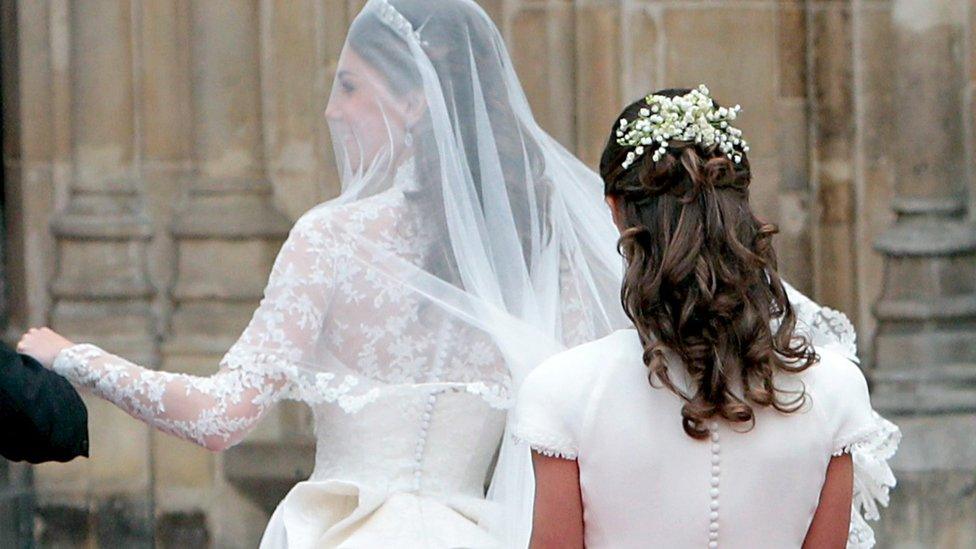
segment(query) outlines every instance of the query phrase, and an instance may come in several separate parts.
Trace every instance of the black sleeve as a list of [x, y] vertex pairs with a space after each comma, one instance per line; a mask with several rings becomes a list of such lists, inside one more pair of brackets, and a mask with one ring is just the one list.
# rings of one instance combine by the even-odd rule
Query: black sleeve
[[3, 428], [0, 432], [0, 454], [9, 460], [36, 463], [51, 461], [65, 462], [80, 456], [88, 456], [87, 410], [79, 395], [67, 380], [45, 368], [30, 356], [17, 353], [5, 345], [0, 344], [0, 424]]

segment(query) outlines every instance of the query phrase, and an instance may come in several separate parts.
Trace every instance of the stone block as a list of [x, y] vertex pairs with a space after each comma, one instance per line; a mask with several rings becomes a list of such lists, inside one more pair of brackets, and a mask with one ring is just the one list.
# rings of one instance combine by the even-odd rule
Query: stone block
[[141, 102], [143, 153], [147, 159], [174, 162], [192, 159], [191, 68], [188, 63], [190, 54], [189, 45], [190, 29], [189, 2], [184, 0], [173, 2], [148, 2], [138, 4], [140, 10], [141, 42]]
[[806, 68], [807, 64], [806, 37], [806, 9], [802, 2], [780, 2], [777, 8], [778, 73], [779, 79], [779, 95], [784, 98], [791, 98], [795, 99], [806, 98], [807, 92]]
[[[261, 298], [272, 265], [281, 245], [275, 242], [254, 240], [228, 241], [195, 239], [183, 241], [180, 245], [178, 263], [179, 280], [173, 294], [179, 299], [217, 298], [222, 299], [248, 299]], [[214, 257], [223, 258], [220, 262], [213, 262]]]
[[963, 68], [958, 50], [963, 30], [952, 10], [953, 1], [924, 2], [919, 0], [903, 0], [892, 3], [893, 52], [897, 61], [893, 66], [897, 137], [894, 141], [894, 161], [899, 179], [899, 197], [942, 199], [953, 193], [960, 193], [963, 168], [963, 147], [961, 91], [963, 86]]
[[813, 38], [811, 56], [813, 60], [811, 71], [813, 94], [815, 131], [818, 141], [814, 144], [816, 157], [825, 161], [849, 157], [853, 142], [854, 120], [851, 114], [854, 110], [853, 95], [853, 61], [852, 57], [851, 12], [846, 4], [827, 4], [811, 12], [812, 16], [808, 22]]
[[21, 157], [20, 124], [20, 64], [18, 44], [19, 40], [19, 27], [17, 23], [17, 7], [15, 2], [5, 2], [0, 5], [0, 66], [4, 69], [3, 78], [0, 82], [0, 97], [2, 97], [3, 134], [3, 160], [4, 164]]
[[[37, 162], [51, 161], [54, 151], [54, 124], [52, 108], [53, 95], [52, 84], [51, 44], [52, 40], [49, 24], [49, 5], [45, 2], [7, 2], [8, 5], [16, 5], [17, 60], [15, 64], [3, 66], [4, 80], [11, 78], [17, 85], [19, 114], [11, 120], [19, 135], [21, 160]], [[8, 75], [11, 69], [18, 70], [16, 76]]]
[[156, 520], [155, 529], [156, 549], [173, 549], [204, 548], [210, 546], [210, 535], [205, 514], [199, 510], [191, 512], [177, 512], [164, 514]]
[[622, 3], [623, 19], [619, 32], [620, 36], [617, 40], [619, 44], [620, 70], [623, 76], [623, 81], [619, 106], [617, 112], [621, 111], [623, 106], [665, 86], [663, 75], [665, 69], [662, 55], [664, 51], [662, 9], [652, 4], [642, 3]]
[[[576, 96], [584, 99], [576, 103], [576, 152], [578, 157], [591, 167], [598, 167], [599, 159], [618, 114], [626, 103], [621, 92], [622, 77], [620, 32], [620, 7], [598, 3], [593, 5], [584, 4], [576, 8]], [[645, 44], [633, 44], [639, 53]]]
[[41, 547], [63, 549], [82, 547], [88, 544], [91, 534], [89, 517], [87, 509], [77, 507], [52, 505], [43, 507], [37, 510], [35, 531], [36, 541]]
[[[891, 116], [894, 111], [893, 96], [895, 81], [893, 70], [896, 60], [890, 13], [890, 3], [860, 3], [852, 23], [858, 36], [857, 49], [853, 53], [858, 93], [855, 98], [860, 150], [864, 163], [869, 165], [889, 161], [893, 152], [896, 116]], [[878, 200], [878, 207], [887, 208], [887, 203], [881, 204]]]
[[575, 66], [574, 59], [564, 53], [574, 51], [574, 15], [571, 6], [552, 4], [554, 5], [518, 7], [512, 17], [510, 51], [516, 71], [528, 98], [533, 114], [540, 125], [564, 145], [573, 150], [575, 143], [575, 126], [574, 122], [576, 89], [574, 76]]
[[[779, 96], [777, 72], [779, 53], [777, 38], [777, 11], [762, 6], [754, 7], [729, 3], [708, 9], [704, 17], [701, 6], [671, 7], [664, 12], [663, 26], [666, 30], [665, 63], [665, 82], [667, 87], [694, 87], [701, 83], [707, 84], [716, 100], [725, 105], [741, 104], [743, 111], [738, 122], [755, 155], [772, 155], [777, 147], [777, 113], [774, 107]], [[728, 36], [735, 36], [737, 40], [729, 40]]]
[[215, 178], [238, 177], [253, 177], [262, 175], [264, 154], [261, 123], [260, 55], [256, 38], [259, 34], [257, 2], [240, 3], [221, 1], [219, 2], [191, 2], [192, 55], [194, 91], [193, 98], [196, 144], [196, 155], [202, 175]]
[[72, 4], [69, 17], [71, 40], [71, 119], [74, 169], [76, 178], [81, 181], [90, 182], [127, 175], [134, 160], [134, 115], [131, 4], [124, 2], [84, 2]]
[[956, 471], [897, 474], [899, 484], [895, 492], [889, 509], [882, 510], [880, 522], [874, 524], [878, 547], [897, 549], [954, 549], [976, 546], [976, 473], [973, 469], [965, 471]]
[[279, 441], [267, 443], [244, 443], [226, 452], [224, 456], [224, 470], [227, 480], [257, 502], [264, 509], [270, 513], [291, 487], [299, 481], [306, 480], [311, 473], [311, 467], [314, 463], [314, 445], [307, 441], [287, 443]]
[[331, 160], [319, 157], [331, 153], [331, 146], [319, 142], [326, 96], [322, 94], [323, 86], [315, 81], [322, 76], [317, 72], [317, 64], [327, 65], [328, 61], [319, 57], [324, 53], [316, 45], [319, 22], [308, 15], [314, 12], [313, 2], [307, 0], [301, 2], [277, 3], [268, 8], [268, 23], [262, 26], [263, 79], [264, 134], [267, 139], [267, 170], [283, 210], [292, 218], [296, 218], [320, 201], [323, 190], [320, 185], [318, 171], [325, 171], [332, 175], [336, 173]]
[[[207, 492], [213, 489], [215, 478], [214, 458], [213, 453], [195, 444], [156, 430], [151, 433], [151, 450], [153, 454], [154, 478], [154, 487], [158, 493], [178, 488], [190, 489], [197, 497], [204, 497]], [[186, 502], [180, 507], [190, 507], [192, 503]]]
[[810, 201], [807, 193], [792, 191], [781, 191], [778, 195], [779, 226], [781, 233], [774, 238], [774, 246], [776, 250], [780, 274], [791, 284], [802, 292], [811, 295], [813, 287], [813, 258], [809, 252], [811, 248], [810, 235]]
[[857, 297], [861, 323], [857, 326], [859, 342], [863, 345], [869, 344], [873, 337], [876, 321], [870, 310], [880, 297], [884, 270], [884, 257], [866, 244], [877, 240], [894, 222], [895, 217], [889, 206], [894, 194], [894, 175], [889, 162], [873, 163], [862, 160], [857, 184], [860, 189], [856, 223], [857, 229], [858, 295]]
[[154, 549], [152, 504], [148, 496], [113, 495], [109, 497], [99, 499], [94, 507], [92, 519], [94, 543], [99, 547], [123, 547], [135, 549]]

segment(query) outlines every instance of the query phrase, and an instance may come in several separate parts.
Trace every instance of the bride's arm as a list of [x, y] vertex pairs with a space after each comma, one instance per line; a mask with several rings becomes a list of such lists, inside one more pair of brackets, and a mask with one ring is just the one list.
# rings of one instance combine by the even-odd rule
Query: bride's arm
[[72, 345], [59, 351], [51, 366], [55, 371], [118, 406], [133, 416], [157, 428], [215, 451], [223, 450], [240, 441], [272, 404], [288, 394], [305, 360], [313, 360], [316, 344], [321, 336], [325, 314], [332, 296], [336, 274], [333, 247], [322, 218], [307, 214], [295, 224], [277, 256], [260, 304], [244, 332], [221, 362], [219, 371], [212, 376], [204, 377], [150, 370], [90, 344]]
[[154, 427], [214, 451], [222, 451], [239, 442], [257, 422], [271, 404], [278, 400], [287, 385], [286, 377], [270, 369], [264, 371], [224, 368], [210, 378], [150, 370], [89, 344], [78, 344], [65, 349], [57, 355], [52, 368], [76, 384], [111, 402], [134, 417]]

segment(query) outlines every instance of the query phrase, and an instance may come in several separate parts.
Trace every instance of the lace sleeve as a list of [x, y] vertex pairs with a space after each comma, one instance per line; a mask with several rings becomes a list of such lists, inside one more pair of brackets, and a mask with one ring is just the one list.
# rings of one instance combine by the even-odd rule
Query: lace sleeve
[[325, 372], [310, 372], [300, 367], [313, 351], [322, 334], [323, 322], [332, 294], [336, 274], [334, 247], [329, 244], [328, 233], [317, 217], [306, 214], [294, 226], [276, 259], [260, 304], [245, 330], [221, 361], [221, 368], [214, 376], [202, 377], [150, 370], [89, 344], [75, 345], [61, 351], [52, 368], [76, 384], [87, 388], [139, 419], [157, 428], [216, 451], [225, 449], [240, 441], [272, 403], [280, 399], [308, 392], [327, 392], [335, 376]]
[[56, 358], [53, 369], [74, 383], [113, 403], [134, 417], [161, 430], [215, 451], [223, 450], [239, 442], [270, 405], [278, 399], [287, 384], [284, 375], [270, 368], [265, 370], [224, 369], [209, 378], [149, 370], [90, 344], [78, 344], [63, 350]]

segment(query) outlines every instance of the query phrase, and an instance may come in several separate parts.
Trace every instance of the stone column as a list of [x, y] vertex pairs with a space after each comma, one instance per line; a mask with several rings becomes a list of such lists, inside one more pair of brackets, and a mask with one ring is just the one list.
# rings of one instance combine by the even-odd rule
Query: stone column
[[575, 146], [576, 136], [574, 111], [576, 107], [575, 94], [574, 64], [575, 16], [573, 3], [566, 0], [517, 0], [510, 2], [505, 2], [499, 7], [497, 2], [488, 2], [487, 7], [492, 15], [501, 18], [495, 22], [504, 35], [517, 73], [536, 119], [541, 126], [571, 151]]
[[955, 49], [963, 30], [953, 15], [950, 1], [930, 3], [919, 0], [900, 0], [892, 5], [896, 49], [892, 57], [895, 86], [894, 94], [896, 193], [892, 206], [897, 218], [895, 223], [874, 245], [886, 258], [883, 296], [874, 309], [880, 325], [875, 343], [877, 368], [875, 379], [881, 396], [896, 396], [886, 407], [909, 412], [941, 412], [976, 409], [976, 389], [963, 387], [960, 382], [971, 379], [976, 382], [976, 227], [967, 220], [962, 99], [963, 69]]
[[810, 146], [812, 191], [815, 195], [813, 245], [814, 296], [822, 303], [842, 310], [850, 316], [855, 325], [859, 324], [856, 306], [856, 236], [855, 215], [856, 211], [854, 149], [855, 144], [854, 103], [851, 9], [850, 2], [807, 2], [807, 17], [808, 73], [810, 96], [811, 139]]
[[[189, 5], [192, 135], [194, 171], [187, 190], [174, 215], [170, 228], [175, 250], [175, 273], [170, 291], [172, 314], [162, 351], [164, 370], [212, 376], [221, 357], [244, 329], [261, 297], [273, 260], [292, 223], [272, 205], [272, 186], [267, 178], [261, 90], [260, 28], [258, 2], [192, 0]], [[158, 485], [157, 497], [165, 514], [190, 514], [200, 520], [205, 514], [216, 546], [247, 546], [259, 538], [268, 517], [224, 482], [220, 461], [204, 450], [159, 434], [153, 439]], [[275, 437], [280, 425], [274, 412], [259, 426], [256, 438]], [[213, 502], [196, 514], [201, 501]]]
[[776, 208], [779, 214], [776, 221], [781, 231], [775, 240], [780, 273], [792, 284], [809, 295], [813, 289], [814, 276], [811, 225], [811, 187], [809, 133], [810, 128], [807, 60], [808, 54], [806, 37], [808, 29], [807, 13], [802, 0], [792, 0], [778, 3], [776, 32], [778, 59], [778, 90], [775, 103], [778, 165], [780, 177]]
[[[51, 0], [47, 16], [50, 30], [53, 179], [63, 205], [50, 227], [55, 240], [56, 273], [49, 287], [51, 301], [49, 325], [73, 340], [95, 343], [110, 351], [151, 367], [157, 363], [156, 333], [151, 301], [155, 292], [147, 273], [147, 248], [152, 232], [140, 191], [136, 145], [137, 125], [134, 98], [131, 4], [124, 0], [107, 0], [79, 3]], [[58, 532], [57, 510], [67, 506], [93, 513], [101, 526], [90, 533], [93, 542], [104, 545], [141, 547], [152, 545], [152, 531], [147, 529], [153, 510], [147, 427], [101, 399], [87, 398], [91, 420], [91, 460], [79, 460], [67, 466], [44, 466], [36, 469], [41, 521], [48, 536], [69, 536], [78, 532]]]
[[960, 1], [896, 0], [892, 5], [893, 51], [890, 58], [894, 91], [893, 109], [896, 192], [892, 207], [897, 217], [894, 225], [874, 243], [885, 259], [883, 294], [875, 309], [878, 325], [875, 343], [874, 404], [901, 425], [905, 438], [895, 462], [899, 483], [892, 509], [883, 517], [880, 539], [896, 546], [955, 547], [976, 545], [976, 481], [976, 338], [976, 227], [967, 218], [962, 97], [965, 69], [958, 49], [965, 32]]

